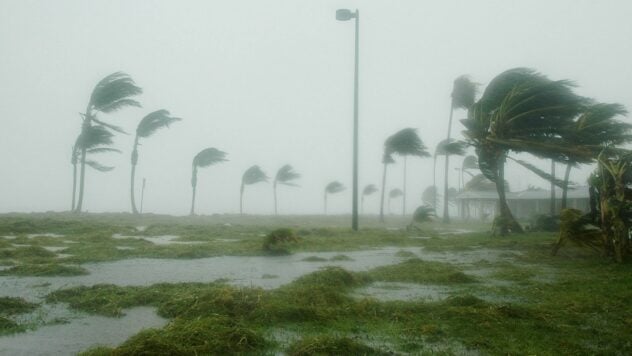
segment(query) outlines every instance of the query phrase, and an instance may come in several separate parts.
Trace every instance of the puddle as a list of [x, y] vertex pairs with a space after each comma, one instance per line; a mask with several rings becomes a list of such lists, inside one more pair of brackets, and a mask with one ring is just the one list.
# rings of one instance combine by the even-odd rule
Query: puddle
[[211, 241], [226, 242], [237, 242], [241, 240], [237, 239], [221, 238], [217, 239], [215, 239]]
[[16, 237], [18, 236], [10, 235], [4, 235], [6, 236], [1, 236], [5, 239], [10, 239], [10, 240], [18, 238]]
[[115, 346], [123, 342], [133, 335], [147, 328], [163, 327], [168, 321], [156, 315], [154, 307], [139, 307], [125, 310], [125, 316], [120, 318], [114, 318], [81, 314], [74, 317], [65, 324], [45, 325], [33, 331], [0, 337], [0, 355], [66, 355], [75, 354], [96, 345]]
[[437, 301], [445, 299], [449, 296], [450, 292], [454, 292], [454, 289], [447, 286], [426, 285], [410, 283], [392, 282], [377, 282], [368, 286], [356, 289], [351, 295], [357, 298], [361, 298], [368, 297], [376, 299], [380, 301], [407, 301], [414, 300]]
[[425, 240], [432, 239], [432, 237], [428, 236], [411, 236], [408, 238], [416, 239], [420, 239]]
[[54, 238], [59, 237], [63, 237], [65, 236], [61, 234], [49, 233], [38, 233], [36, 234], [26, 234], [27, 238], [44, 237], [52, 237]]
[[118, 234], [112, 234], [112, 238], [117, 239], [134, 239], [147, 241], [157, 245], [185, 244], [188, 245], [199, 244], [206, 243], [202, 241], [176, 241], [180, 237], [176, 235], [145, 236], [124, 235], [116, 233]]
[[133, 250], [137, 249], [135, 247], [125, 246], [116, 246], [115, 248], [119, 250]]
[[147, 226], [136, 226], [135, 229], [140, 232], [142, 232], [146, 230], [147, 228]]
[[441, 235], [455, 235], [471, 233], [475, 232], [474, 230], [464, 229], [451, 229], [447, 230], [448, 229], [444, 230], [438, 231], [438, 234]]
[[61, 251], [67, 249], [67, 247], [48, 246], [47, 246], [43, 246], [43, 248], [47, 250], [52, 252], [56, 252]]

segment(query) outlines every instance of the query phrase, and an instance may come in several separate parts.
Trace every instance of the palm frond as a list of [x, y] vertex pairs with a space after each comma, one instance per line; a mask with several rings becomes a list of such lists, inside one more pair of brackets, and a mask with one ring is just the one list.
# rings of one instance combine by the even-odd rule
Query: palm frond
[[478, 169], [478, 159], [476, 156], [470, 155], [465, 157], [462, 164], [462, 170], [466, 171], [467, 170], [471, 170]]
[[389, 154], [385, 152], [383, 155], [382, 162], [384, 164], [391, 164], [395, 163], [395, 161], [392, 156], [392, 154]]
[[451, 138], [449, 139], [445, 139], [439, 142], [435, 150], [435, 156], [446, 155], [455, 155], [462, 156], [466, 154], [466, 148], [467, 144], [465, 142], [456, 140]]
[[373, 184], [368, 184], [370, 185], [366, 185], [363, 190], [362, 193], [363, 196], [370, 195], [371, 195], [377, 192], [378, 190], [378, 188]]
[[455, 79], [453, 85], [453, 90], [451, 95], [452, 99], [452, 107], [455, 109], [461, 108], [464, 109], [468, 109], [474, 104], [479, 84], [471, 81], [468, 75], [462, 75]]
[[142, 93], [142, 89], [136, 85], [130, 76], [122, 72], [117, 72], [107, 76], [100, 81], [94, 88], [90, 98], [90, 103], [89, 107], [94, 110], [106, 113], [115, 111], [126, 106], [141, 106], [137, 101], [130, 99], [130, 97], [138, 95]]
[[137, 127], [136, 132], [137, 136], [145, 138], [150, 136], [154, 133], [159, 129], [164, 127], [168, 127], [171, 123], [182, 120], [180, 119], [182, 118], [172, 117], [169, 111], [162, 109], [163, 110], [158, 110], [148, 114], [141, 120]]
[[434, 216], [435, 216], [435, 212], [433, 207], [426, 205], [422, 206], [420, 206], [414, 211], [413, 216], [413, 222], [419, 223], [430, 222], [431, 222]]
[[[563, 188], [565, 184], [565, 181], [554, 177], [550, 174], [542, 170], [528, 162], [512, 158], [513, 157], [507, 157], [515, 162], [531, 171], [540, 177], [552, 183], [561, 188]], [[570, 185], [574, 183], [569, 182]]]
[[409, 156], [430, 157], [426, 147], [414, 128], [406, 128], [397, 132], [388, 138], [385, 143], [385, 148], [384, 152], [389, 155], [394, 153], [403, 156]]
[[422, 194], [422, 202], [426, 205], [430, 206], [434, 206], [435, 201], [441, 200], [440, 199], [440, 195], [437, 190], [436, 186], [432, 185], [430, 186], [429, 186], [425, 189], [424, 190]]
[[112, 130], [123, 134], [127, 134], [127, 133], [124, 129], [119, 126], [118, 126], [104, 122], [96, 118], [91, 119], [96, 123], [100, 125], [108, 128]]
[[110, 171], [114, 169], [114, 167], [101, 165], [101, 164], [95, 161], [89, 160], [88, 159], [85, 163], [92, 168], [98, 171], [102, 172], [106, 172]]
[[627, 123], [614, 119], [618, 116], [626, 115], [627, 111], [623, 105], [617, 104], [598, 103], [589, 106], [580, 114], [573, 126], [569, 128], [568, 132], [565, 136], [570, 142], [586, 145], [606, 147], [604, 146], [617, 145], [632, 142], [632, 124]]
[[250, 185], [255, 184], [261, 182], [267, 182], [269, 177], [268, 177], [258, 165], [253, 165], [245, 171], [242, 177], [242, 184], [246, 185]]
[[94, 148], [98, 146], [106, 146], [112, 144], [113, 134], [104, 127], [99, 125], [92, 125], [94, 126], [85, 127], [81, 133], [78, 137], [76, 141], [75, 146], [77, 150]]
[[227, 161], [226, 157], [226, 153], [215, 148], [206, 148], [198, 153], [193, 160], [193, 166], [198, 167], [207, 167], [214, 164], [222, 162]]
[[389, 198], [394, 199], [392, 198], [397, 198], [404, 195], [402, 190], [398, 188], [394, 188], [389, 191]]
[[333, 181], [328, 184], [327, 185], [325, 188], [325, 192], [328, 194], [333, 194], [341, 192], [346, 189], [344, 185], [341, 183], [337, 181]]
[[86, 152], [90, 154], [109, 153], [122, 153], [122, 151], [114, 148], [106, 147], [97, 147], [86, 150], [88, 151]]
[[[487, 178], [482, 174], [478, 174], [468, 181], [464, 186], [464, 191], [496, 191], [496, 184], [492, 181]], [[508, 182], [505, 180], [504, 185], [505, 183], [505, 191], [507, 192], [511, 191]]]
[[302, 176], [295, 171], [291, 165], [287, 164], [279, 169], [276, 174], [275, 178], [275, 182], [285, 185], [290, 186], [298, 186], [291, 181], [298, 179]]

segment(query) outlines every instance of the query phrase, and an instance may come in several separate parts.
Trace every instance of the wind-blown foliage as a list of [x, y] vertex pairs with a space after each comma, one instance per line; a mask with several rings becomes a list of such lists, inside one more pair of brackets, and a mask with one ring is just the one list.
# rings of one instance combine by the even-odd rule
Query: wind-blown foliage
[[[131, 77], [122, 72], [117, 72], [107, 76], [97, 83], [91, 94], [89, 102], [86, 108], [86, 112], [82, 114], [82, 134], [88, 132], [93, 125], [93, 123], [116, 132], [125, 132], [119, 127], [103, 121], [98, 116], [99, 113], [111, 113], [126, 107], [140, 107], [140, 103], [132, 98], [142, 93], [142, 89], [135, 84]], [[81, 212], [82, 208], [85, 184], [85, 172], [87, 148], [80, 148], [80, 157], [81, 167], [79, 187], [79, 195], [77, 203], [75, 207], [75, 212]]]
[[365, 196], [369, 196], [377, 192], [378, 190], [378, 188], [373, 184], [369, 184], [365, 186], [362, 192], [361, 199], [361, 211], [365, 210], [364, 209], [364, 202]]
[[392, 155], [396, 154], [405, 158], [404, 163], [404, 176], [403, 189], [404, 187], [403, 213], [405, 213], [405, 207], [406, 203], [405, 199], [406, 189], [406, 156], [429, 157], [430, 155], [426, 147], [414, 128], [405, 128], [388, 137], [385, 142], [384, 146], [383, 161], [384, 167], [382, 187], [382, 192], [380, 208], [380, 220], [384, 222], [384, 215], [383, 211], [384, 205], [384, 199], [386, 179], [386, 173], [387, 165], [394, 162]]
[[324, 192], [324, 211], [326, 215], [327, 213], [327, 196], [330, 194], [336, 194], [341, 192], [345, 190], [345, 186], [341, 183], [337, 181], [332, 181], [326, 185]]
[[[453, 155], [457, 155], [462, 156], [466, 154], [466, 148], [467, 144], [465, 142], [452, 139], [445, 139], [440, 141], [436, 148], [433, 158], [433, 185], [436, 186], [436, 164], [438, 156], [446, 156]], [[446, 187], [444, 190], [444, 195], [447, 188], [447, 179], [444, 179], [444, 184]], [[438, 202], [434, 201], [431, 205], [436, 208]], [[444, 205], [447, 205], [447, 201], [444, 200]]]
[[132, 211], [136, 215], [138, 212], [135, 202], [135, 191], [134, 187], [135, 183], [135, 172], [138, 161], [138, 154], [139, 138], [147, 138], [154, 134], [159, 129], [168, 127], [171, 123], [182, 120], [180, 118], [172, 117], [168, 110], [161, 109], [163, 110], [158, 110], [146, 115], [139, 123], [136, 130], [136, 136], [134, 142], [131, 158], [131, 163], [132, 167], [131, 172], [131, 186], [130, 191]]
[[226, 153], [215, 148], [207, 148], [197, 153], [192, 162], [192, 176], [191, 180], [192, 190], [192, 199], [190, 215], [194, 215], [196, 193], [197, 181], [197, 174], [198, 168], [203, 168], [208, 167], [215, 164], [227, 161], [226, 157]]
[[509, 152], [527, 152], [539, 157], [553, 159], [559, 161], [567, 161], [569, 156], [589, 158], [591, 154], [590, 150], [578, 145], [570, 145], [564, 137], [565, 129], [573, 123], [574, 117], [581, 113], [588, 100], [573, 93], [571, 82], [565, 80], [553, 81], [530, 69], [516, 68], [502, 73], [491, 81], [480, 100], [470, 108], [467, 119], [461, 121], [467, 129], [463, 132], [471, 145], [475, 146], [481, 171], [487, 178], [496, 183], [500, 204], [500, 217], [498, 226], [502, 235], [510, 231], [520, 232], [522, 229], [513, 216], [507, 204], [504, 189], [504, 168], [506, 157]]
[[436, 186], [432, 185], [427, 187], [426, 187], [423, 192], [421, 198], [423, 203], [434, 208], [434, 204], [436, 204], [438, 197], [437, 198], [438, 192]]
[[411, 230], [415, 229], [419, 230], [420, 229], [414, 225], [417, 224], [422, 224], [428, 222], [432, 222], [435, 215], [434, 209], [428, 205], [425, 205], [417, 207], [413, 214], [411, 223], [407, 226], [407, 230]]
[[301, 177], [301, 175], [295, 171], [291, 165], [287, 164], [279, 169], [276, 174], [273, 184], [274, 206], [275, 215], [279, 214], [278, 213], [277, 204], [277, 184], [288, 186], [297, 187], [296, 183], [292, 182]]
[[243, 196], [246, 185], [250, 185], [255, 184], [262, 182], [267, 182], [269, 178], [258, 165], [253, 165], [245, 171], [242, 177], [241, 185], [240, 190], [240, 214], [243, 214]]
[[400, 189], [396, 188], [389, 190], [388, 209], [390, 214], [391, 212], [391, 200], [394, 199], [398, 198], [404, 195], [403, 191]]

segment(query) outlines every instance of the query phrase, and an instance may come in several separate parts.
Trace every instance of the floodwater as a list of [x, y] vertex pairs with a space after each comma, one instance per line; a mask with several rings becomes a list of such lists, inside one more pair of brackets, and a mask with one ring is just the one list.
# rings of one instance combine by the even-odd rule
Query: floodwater
[[[0, 337], [0, 354], [17, 356], [60, 355], [74, 355], [91, 347], [99, 345], [108, 346], [117, 346], [133, 335], [147, 328], [157, 328], [165, 325], [168, 321], [160, 317], [155, 313], [155, 309], [150, 307], [138, 307], [125, 310], [125, 316], [118, 318], [107, 317], [83, 314], [75, 316], [65, 324], [46, 325], [34, 330], [23, 333]], [[96, 345], [94, 340], [99, 340]]]

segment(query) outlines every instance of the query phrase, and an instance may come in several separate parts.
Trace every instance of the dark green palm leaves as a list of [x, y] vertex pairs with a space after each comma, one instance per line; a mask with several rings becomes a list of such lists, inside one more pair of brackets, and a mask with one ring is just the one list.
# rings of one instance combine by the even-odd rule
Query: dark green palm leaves
[[329, 194], [334, 194], [339, 193], [345, 190], [345, 186], [341, 183], [337, 181], [332, 181], [326, 185], [324, 192], [324, 210], [326, 215], [327, 213], [327, 198]]
[[286, 164], [279, 169], [276, 174], [273, 184], [274, 206], [275, 215], [279, 214], [278, 213], [277, 198], [277, 184], [296, 187], [297, 185], [293, 182], [297, 179], [300, 178], [300, 174], [296, 172], [292, 166], [288, 164]]
[[243, 196], [244, 190], [246, 185], [251, 185], [256, 184], [262, 182], [267, 182], [269, 178], [258, 165], [254, 165], [247, 169], [244, 173], [242, 177], [241, 185], [240, 190], [240, 214], [243, 214]]
[[226, 153], [215, 148], [206, 148], [198, 153], [194, 158], [192, 164], [192, 176], [191, 180], [192, 190], [192, 199], [190, 215], [194, 215], [197, 181], [197, 174], [198, 168], [208, 167], [215, 164], [227, 161], [226, 157]]

